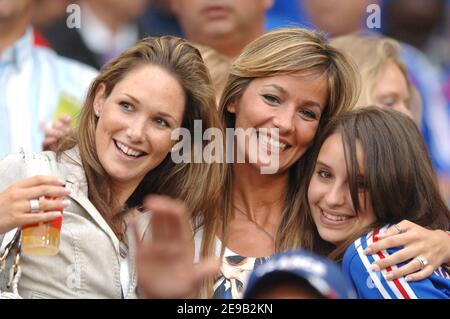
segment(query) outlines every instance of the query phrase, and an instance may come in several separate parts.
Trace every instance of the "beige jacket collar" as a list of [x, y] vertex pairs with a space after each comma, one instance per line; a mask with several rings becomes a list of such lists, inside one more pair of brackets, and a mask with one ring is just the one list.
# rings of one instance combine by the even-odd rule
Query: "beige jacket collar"
[[91, 216], [94, 222], [109, 236], [119, 254], [119, 241], [117, 237], [95, 206], [88, 200], [88, 188], [87, 179], [82, 165], [78, 147], [77, 146], [63, 153], [60, 161], [67, 170], [66, 181], [66, 187], [71, 190], [70, 198], [75, 201], [85, 209], [87, 213]]

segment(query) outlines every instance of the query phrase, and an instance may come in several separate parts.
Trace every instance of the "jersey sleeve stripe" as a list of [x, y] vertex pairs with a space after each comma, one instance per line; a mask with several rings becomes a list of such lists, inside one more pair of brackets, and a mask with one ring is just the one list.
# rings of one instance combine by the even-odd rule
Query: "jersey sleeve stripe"
[[377, 273], [370, 270], [371, 263], [368, 256], [364, 254], [363, 250], [366, 249], [362, 247], [361, 238], [360, 238], [356, 241], [355, 242], [355, 246], [357, 250], [358, 254], [359, 257], [366, 269], [366, 270], [376, 287], [379, 291], [385, 300], [386, 299], [392, 299], [390, 295], [386, 290], [382, 283], [380, 281], [380, 277]]
[[[417, 298], [412, 290], [409, 285], [404, 278], [395, 279], [391, 281], [387, 281], [385, 278], [388, 272], [390, 272], [394, 269], [397, 269], [397, 265], [392, 267], [388, 267], [384, 270], [382, 272], [381, 280], [387, 283], [390, 288], [397, 298], [402, 299], [412, 299]], [[385, 249], [373, 255], [375, 260], [385, 259], [389, 254]], [[368, 246], [373, 242], [379, 241], [377, 237], [379, 230], [375, 230], [369, 239]]]

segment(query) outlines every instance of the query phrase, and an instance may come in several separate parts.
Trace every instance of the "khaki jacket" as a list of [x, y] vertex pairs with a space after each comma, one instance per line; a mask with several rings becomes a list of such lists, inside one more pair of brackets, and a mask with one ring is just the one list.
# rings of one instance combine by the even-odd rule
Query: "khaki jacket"
[[134, 239], [129, 233], [127, 237], [129, 246], [129, 265], [128, 269], [129, 289], [122, 294], [120, 275], [119, 240], [98, 211], [88, 199], [87, 183], [84, 171], [81, 165], [78, 149], [74, 148], [64, 153], [58, 163], [54, 152], [46, 152], [35, 154], [21, 152], [9, 155], [0, 161], [0, 192], [16, 181], [31, 175], [36, 166], [43, 166], [48, 170], [48, 174], [55, 175], [66, 181], [66, 185], [73, 190], [70, 196], [71, 205], [64, 210], [59, 251], [56, 256], [46, 257], [28, 256], [22, 253], [20, 263], [22, 270], [22, 276], [19, 282], [19, 294], [25, 298], [136, 298], [136, 277], [134, 261], [135, 251]]

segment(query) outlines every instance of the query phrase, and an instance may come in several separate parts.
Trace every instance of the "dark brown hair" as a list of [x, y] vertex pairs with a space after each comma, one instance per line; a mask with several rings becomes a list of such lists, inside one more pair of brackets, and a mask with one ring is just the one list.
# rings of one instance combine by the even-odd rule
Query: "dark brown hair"
[[[393, 223], [397, 223], [405, 219], [427, 228], [434, 229], [449, 229], [450, 223], [450, 214], [440, 194], [434, 169], [421, 135], [413, 120], [394, 110], [382, 109], [375, 107], [369, 107], [347, 113], [333, 120], [323, 131], [313, 149], [310, 163], [307, 169], [308, 184], [306, 182], [303, 194], [303, 216], [304, 220], [302, 232], [304, 236], [305, 247], [323, 254], [330, 253], [329, 257], [336, 260], [341, 259], [345, 250], [355, 239], [371, 230]], [[364, 175], [364, 185], [370, 198], [377, 221], [359, 233], [352, 236], [338, 247], [334, 247], [321, 239], [312, 220], [307, 197], [309, 182], [315, 169], [315, 164], [322, 145], [327, 138], [334, 133], [339, 133], [342, 137], [351, 197], [356, 212], [360, 211], [360, 204], [358, 200], [358, 188], [362, 185], [357, 176]], [[357, 140], [361, 145], [364, 153], [363, 157], [365, 170], [364, 174], [360, 174], [357, 160], [356, 149]]]

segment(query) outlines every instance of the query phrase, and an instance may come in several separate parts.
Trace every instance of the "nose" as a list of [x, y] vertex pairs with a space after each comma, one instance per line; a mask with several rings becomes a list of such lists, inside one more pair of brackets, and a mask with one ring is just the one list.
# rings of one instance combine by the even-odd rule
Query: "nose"
[[147, 129], [146, 122], [143, 120], [136, 120], [130, 123], [129, 123], [128, 127], [126, 131], [126, 134], [130, 141], [134, 143], [139, 143], [144, 141], [145, 139]]
[[347, 195], [347, 193], [344, 188], [344, 187], [335, 183], [329, 188], [327, 193], [325, 197], [325, 201], [329, 208], [338, 207], [339, 207], [345, 204], [345, 199]]
[[279, 134], [284, 134], [292, 132], [294, 129], [294, 125], [293, 120], [294, 122], [295, 111], [293, 108], [289, 107], [279, 107], [276, 112], [275, 116], [273, 118], [273, 123], [275, 127], [279, 129]]

